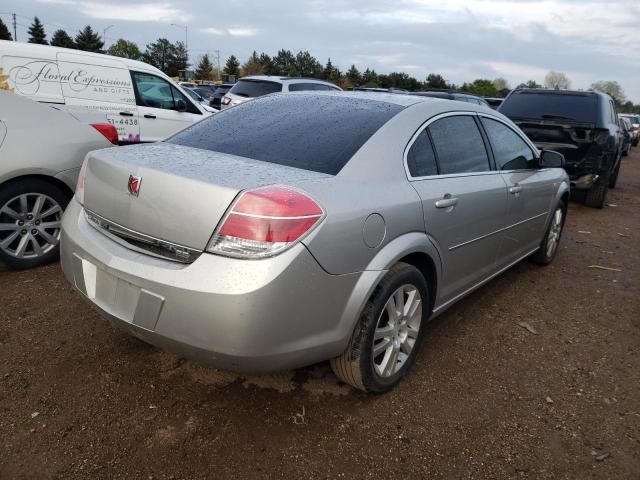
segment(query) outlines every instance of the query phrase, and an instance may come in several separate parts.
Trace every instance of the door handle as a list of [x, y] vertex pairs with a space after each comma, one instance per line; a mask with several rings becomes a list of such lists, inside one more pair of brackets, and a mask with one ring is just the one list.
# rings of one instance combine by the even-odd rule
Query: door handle
[[452, 198], [450, 194], [446, 194], [443, 199], [436, 201], [435, 204], [436, 208], [447, 208], [455, 206], [458, 202], [458, 198], [453, 197]]
[[152, 114], [146, 114], [145, 113], [144, 118], [152, 119], [156, 119], [156, 116]]
[[120, 112], [118, 113], [122, 116], [134, 116], [134, 114], [130, 112], [126, 112], [122, 111], [124, 112]]
[[509, 192], [512, 194], [518, 194], [522, 192], [523, 191], [523, 187], [519, 185], [515, 185], [509, 188]]

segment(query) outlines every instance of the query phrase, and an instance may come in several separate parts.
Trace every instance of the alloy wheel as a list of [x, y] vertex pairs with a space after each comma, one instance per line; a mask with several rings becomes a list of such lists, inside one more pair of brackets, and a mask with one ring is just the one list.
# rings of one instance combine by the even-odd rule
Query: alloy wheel
[[380, 376], [386, 378], [395, 375], [404, 365], [415, 345], [419, 334], [422, 318], [422, 299], [419, 291], [414, 285], [406, 284], [396, 290], [387, 301], [378, 319], [373, 338], [373, 350], [372, 359], [376, 373]]
[[563, 213], [562, 209], [558, 208], [555, 212], [550, 226], [549, 233], [547, 241], [546, 249], [546, 253], [548, 257], [552, 257], [556, 250], [558, 246], [560, 238], [562, 227], [563, 217]]
[[0, 207], [0, 250], [9, 256], [19, 259], [32, 259], [40, 257], [57, 247], [59, 242], [63, 209], [56, 200], [45, 194], [35, 193], [24, 193], [13, 198]]

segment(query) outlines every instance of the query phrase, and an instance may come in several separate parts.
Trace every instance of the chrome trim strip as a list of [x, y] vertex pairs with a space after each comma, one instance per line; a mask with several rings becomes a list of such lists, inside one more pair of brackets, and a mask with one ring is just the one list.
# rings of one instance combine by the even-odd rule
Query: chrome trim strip
[[[202, 251], [156, 238], [133, 230], [118, 224], [88, 210], [84, 209], [86, 218], [89, 224], [102, 233], [114, 239], [119, 239], [119, 243], [133, 250], [160, 258], [171, 260], [183, 263], [191, 263], [201, 255]], [[130, 241], [138, 242], [143, 245], [130, 244]]]
[[499, 233], [503, 232], [515, 227], [549, 214], [549, 212], [544, 212], [529, 218], [521, 221], [506, 227], [497, 230], [468, 241], [453, 246], [448, 248], [449, 251], [452, 251], [461, 247], [468, 245], [486, 238]]
[[438, 315], [448, 308], [450, 306], [459, 299], [465, 296], [483, 285], [488, 282], [537, 251], [541, 247], [537, 247], [517, 259], [513, 262], [500, 269], [463, 292], [459, 294], [450, 300], [443, 304], [433, 309], [433, 316]]

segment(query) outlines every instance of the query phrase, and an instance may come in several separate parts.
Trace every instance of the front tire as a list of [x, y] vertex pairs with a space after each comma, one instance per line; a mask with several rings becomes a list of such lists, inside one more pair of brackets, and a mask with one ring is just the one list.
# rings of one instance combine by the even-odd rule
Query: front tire
[[411, 265], [403, 263], [398, 263], [392, 267], [377, 287], [367, 303], [355, 328], [347, 348], [343, 354], [331, 360], [331, 367], [338, 378], [358, 389], [368, 392], [380, 393], [392, 389], [403, 377], [414, 363], [430, 312], [430, 305], [426, 280], [419, 270]]
[[601, 209], [603, 208], [605, 204], [609, 186], [609, 173], [607, 172], [606, 174], [602, 175], [598, 179], [586, 193], [585, 200], [585, 205], [589, 207]]
[[0, 262], [13, 269], [26, 269], [46, 264], [58, 258], [62, 214], [70, 199], [68, 193], [56, 185], [40, 178], [24, 178], [3, 185], [0, 191]]
[[566, 207], [563, 201], [560, 201], [555, 209], [547, 230], [539, 249], [530, 257], [532, 261], [540, 265], [549, 265], [553, 260], [557, 252], [561, 237], [565, 221], [566, 213]]

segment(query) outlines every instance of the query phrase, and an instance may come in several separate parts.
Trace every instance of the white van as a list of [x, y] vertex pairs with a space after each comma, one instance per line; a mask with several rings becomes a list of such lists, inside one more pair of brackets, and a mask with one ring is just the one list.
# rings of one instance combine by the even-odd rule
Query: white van
[[109, 122], [117, 128], [121, 143], [152, 142], [162, 140], [179, 130], [211, 115], [189, 97], [184, 90], [158, 69], [143, 62], [112, 56], [56, 47], [6, 41], [0, 41], [0, 88], [46, 103], [61, 104], [74, 108], [85, 107], [106, 113]]

